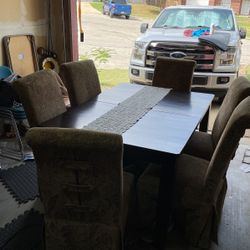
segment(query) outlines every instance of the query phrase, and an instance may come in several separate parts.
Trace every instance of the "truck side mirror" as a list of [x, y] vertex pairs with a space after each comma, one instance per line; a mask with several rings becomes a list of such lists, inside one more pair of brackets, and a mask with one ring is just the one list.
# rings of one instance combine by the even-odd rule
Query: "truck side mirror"
[[140, 27], [140, 31], [141, 33], [145, 33], [148, 28], [149, 24], [148, 26], [148, 23], [142, 23]]
[[246, 33], [247, 33], [245, 28], [240, 28], [239, 30], [239, 34], [241, 39], [245, 39], [246, 37]]

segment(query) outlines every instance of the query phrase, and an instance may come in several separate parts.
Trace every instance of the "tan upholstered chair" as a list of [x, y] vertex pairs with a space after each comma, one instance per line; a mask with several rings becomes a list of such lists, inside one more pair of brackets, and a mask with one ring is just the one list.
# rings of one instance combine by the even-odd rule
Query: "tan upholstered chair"
[[42, 70], [19, 79], [13, 83], [13, 86], [19, 96], [24, 108], [28, 120], [31, 127], [38, 126], [42, 123], [66, 111], [66, 107], [65, 106], [61, 89], [61, 84], [58, 82], [57, 73], [51, 70]]
[[235, 108], [242, 100], [250, 95], [250, 81], [245, 77], [242, 76], [233, 81], [233, 82], [229, 89], [216, 117], [211, 134], [203, 132], [196, 131], [191, 137], [183, 151], [183, 153], [189, 154], [209, 160], [210, 160], [213, 153], [217, 144], [230, 117]]
[[[176, 202], [174, 211], [177, 225], [184, 227], [186, 238], [191, 246], [198, 247], [197, 249], [205, 249], [209, 248], [212, 239], [217, 242], [217, 231], [226, 192], [227, 188], [226, 173], [231, 159], [238, 145], [240, 138], [244, 135], [245, 129], [250, 128], [250, 97], [247, 97], [236, 107], [231, 116], [213, 153], [210, 161], [186, 154], [182, 154], [177, 158], [175, 166], [175, 173], [176, 187], [175, 198]], [[146, 220], [146, 223], [152, 223], [153, 218], [151, 213], [155, 213], [159, 184], [159, 175], [160, 167], [151, 166], [147, 168], [143, 175], [139, 178], [138, 185], [139, 208], [142, 218]], [[146, 217], [146, 213], [149, 213], [151, 217]]]
[[217, 145], [210, 161], [184, 154], [179, 157], [176, 162], [176, 187], [177, 209], [178, 207], [177, 218], [181, 218], [182, 215], [185, 227], [186, 237], [191, 245], [201, 248], [208, 248], [210, 244], [211, 239], [217, 241], [217, 231], [227, 187], [226, 174], [230, 161], [238, 145], [240, 139], [244, 134], [246, 129], [250, 129], [250, 97], [247, 97], [236, 107], [231, 116]]
[[98, 95], [101, 91], [100, 84], [96, 68], [92, 60], [86, 60], [82, 61], [65, 63], [60, 66], [60, 70], [59, 74], [61, 77], [68, 91], [71, 105], [73, 107], [86, 102], [92, 98]]
[[[235, 108], [242, 100], [250, 95], [250, 82], [244, 77], [239, 77], [234, 81], [229, 89], [227, 94], [222, 104], [214, 124], [213, 129], [211, 134], [203, 132], [194, 132], [183, 151], [183, 153], [192, 155], [210, 161], [215, 149], [227, 123], [231, 115]], [[140, 212], [143, 227], [144, 226], [150, 226], [154, 220], [156, 205], [157, 194], [159, 185], [160, 166], [153, 165], [151, 164], [144, 172], [138, 181], [138, 190], [139, 202], [138, 204]]]
[[188, 92], [191, 90], [191, 86], [192, 82], [194, 69], [196, 64], [196, 62], [192, 60], [180, 59], [176, 59], [164, 57], [157, 57], [152, 84], [152, 85], [157, 87], [172, 88], [175, 90]]
[[123, 235], [128, 209], [129, 201], [131, 194], [133, 180], [132, 176], [126, 173], [123, 174], [122, 162], [123, 150], [123, 144], [121, 135], [82, 130], [59, 128], [32, 128], [28, 133], [26, 138], [34, 153], [38, 169], [38, 180], [41, 199], [44, 205], [45, 213], [45, 221], [46, 249], [104, 249], [102, 250], [111, 249], [115, 250], [122, 249], [123, 243]]

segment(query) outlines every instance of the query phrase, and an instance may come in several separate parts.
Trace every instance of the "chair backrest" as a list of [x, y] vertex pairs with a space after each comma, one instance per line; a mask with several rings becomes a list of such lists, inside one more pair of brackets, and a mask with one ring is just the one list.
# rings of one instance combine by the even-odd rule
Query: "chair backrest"
[[[119, 134], [114, 134], [82, 130], [62, 128], [31, 128], [26, 137], [28, 143], [33, 150], [38, 170], [38, 180], [41, 198], [44, 205], [46, 226], [45, 227], [47, 249], [120, 249], [122, 233], [121, 215], [122, 203], [122, 159], [123, 147], [122, 138]], [[59, 245], [59, 248], [52, 248]]]
[[212, 138], [214, 146], [216, 146], [222, 134], [231, 115], [238, 104], [245, 98], [249, 96], [250, 96], [250, 81], [245, 77], [241, 76], [233, 81], [233, 82], [228, 90], [228, 91], [220, 108], [214, 123], [212, 131]]
[[19, 96], [24, 108], [28, 120], [31, 127], [38, 126], [42, 123], [66, 111], [62, 93], [60, 89], [60, 85], [57, 80], [56, 72], [49, 70], [42, 70], [19, 79], [13, 83], [13, 86]]
[[211, 198], [211, 194], [216, 196], [214, 198], [218, 195], [218, 189], [220, 186], [221, 180], [223, 180], [226, 174], [231, 158], [235, 151], [239, 143], [240, 138], [244, 135], [246, 129], [250, 128], [250, 97], [247, 97], [236, 107], [231, 116], [225, 128], [216, 148], [214, 152], [207, 171], [205, 179], [205, 184], [209, 195]]
[[68, 91], [70, 102], [72, 107], [77, 105], [82, 104], [88, 101], [92, 98], [98, 95], [101, 91], [100, 84], [96, 68], [92, 60], [86, 60], [82, 61], [65, 63], [60, 66], [60, 70], [59, 74], [61, 77]]
[[196, 62], [192, 60], [180, 59], [176, 59], [164, 57], [157, 57], [152, 84], [152, 85], [157, 87], [172, 88], [175, 90], [188, 92], [191, 90], [191, 86], [192, 82], [194, 69], [196, 64]]

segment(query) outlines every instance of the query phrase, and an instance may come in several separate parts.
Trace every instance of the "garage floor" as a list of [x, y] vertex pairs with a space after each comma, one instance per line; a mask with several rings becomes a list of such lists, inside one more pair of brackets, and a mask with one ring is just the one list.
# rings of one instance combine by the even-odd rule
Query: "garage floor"
[[[249, 197], [250, 189], [250, 173], [245, 173], [241, 170], [243, 158], [246, 150], [250, 148], [250, 132], [248, 131], [242, 140], [238, 149], [235, 157], [231, 162], [227, 175], [228, 183], [228, 189], [223, 211], [222, 219], [219, 231], [219, 246], [213, 244], [211, 250], [250, 250], [250, 201]], [[21, 206], [16, 203], [6, 189], [5, 189], [1, 183], [0, 188], [1, 197], [0, 198], [1, 217], [0, 222], [2, 228], [6, 223], [11, 221], [10, 216], [17, 216], [29, 208], [33, 207], [34, 208], [41, 212], [41, 205], [36, 205], [41, 202], [37, 200], [27, 203]], [[175, 250], [187, 249], [184, 241], [182, 235], [178, 234], [170, 234], [168, 240], [166, 249]], [[154, 249], [148, 244], [139, 242], [130, 246], [129, 250], [141, 250]], [[13, 162], [5, 158], [0, 158], [1, 165], [5, 168], [9, 165], [9, 166], [13, 165]]]
[[[249, 197], [250, 189], [250, 173], [245, 173], [241, 168], [243, 165], [242, 160], [247, 149], [250, 150], [250, 137], [246, 135], [242, 140], [235, 157], [231, 162], [227, 174], [228, 188], [223, 210], [221, 222], [219, 229], [218, 244], [212, 243], [211, 250], [250, 250], [250, 201]], [[191, 250], [187, 245], [182, 234], [176, 230], [175, 230], [167, 235], [166, 236], [166, 250]], [[131, 234], [126, 250], [154, 250], [155, 248], [144, 240], [140, 239], [148, 237], [139, 233], [138, 230]], [[250, 165], [244, 165], [250, 168]]]

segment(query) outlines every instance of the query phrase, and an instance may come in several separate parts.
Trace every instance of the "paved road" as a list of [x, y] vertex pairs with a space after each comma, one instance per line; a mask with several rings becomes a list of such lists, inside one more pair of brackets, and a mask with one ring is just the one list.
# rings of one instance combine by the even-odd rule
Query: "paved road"
[[132, 48], [135, 40], [138, 37], [141, 23], [146, 22], [132, 17], [128, 20], [122, 17], [118, 17], [110, 18], [109, 16], [101, 14], [101, 13], [91, 7], [91, 5], [87, 2], [82, 2], [82, 22], [84, 30], [85, 38], [85, 42], [80, 44], [80, 54], [89, 53], [92, 49], [99, 48], [105, 48], [111, 50], [111, 58], [107, 64], [100, 65], [103, 68], [121, 68], [128, 69], [129, 62]]
[[[133, 16], [129, 21], [122, 17], [117, 17], [111, 18], [108, 16], [102, 14], [93, 8], [91, 6], [88, 2], [82, 2], [82, 22], [84, 30], [85, 36], [85, 42], [80, 44], [80, 54], [84, 54], [89, 53], [92, 49], [99, 48], [105, 48], [111, 50], [111, 57], [108, 63], [100, 65], [103, 68], [128, 68], [131, 52], [135, 39], [139, 36], [140, 32], [139, 32], [141, 23], [145, 22], [152, 23], [152, 20], [145, 20], [133, 18]], [[243, 40], [241, 64], [246, 65], [250, 64], [250, 40]]]

